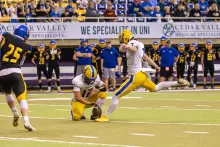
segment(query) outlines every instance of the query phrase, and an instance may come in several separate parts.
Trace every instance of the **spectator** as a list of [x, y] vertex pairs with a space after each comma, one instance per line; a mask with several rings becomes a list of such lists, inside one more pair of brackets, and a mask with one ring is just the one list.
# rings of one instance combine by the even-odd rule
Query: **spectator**
[[7, 6], [6, 11], [7, 11], [7, 15], [10, 16], [10, 12], [13, 7], [12, 6], [10, 2], [7, 2]]
[[[200, 5], [199, 4], [195, 4], [195, 8], [191, 9], [189, 15], [189, 17], [201, 17]], [[200, 21], [200, 19], [191, 19], [189, 20], [194, 22], [195, 21]]]
[[185, 1], [186, 0], [180, 0], [179, 4], [180, 3], [181, 3], [185, 11], [188, 12], [189, 11], [188, 6]]
[[[107, 8], [104, 13], [104, 17], [113, 17], [117, 17], [117, 16], [114, 10], [112, 10], [112, 3], [109, 1], [107, 5]], [[116, 18], [114, 19], [105, 19], [105, 22], [112, 22], [116, 21]]]
[[157, 0], [149, 0], [150, 3], [154, 8], [157, 4]]
[[[89, 17], [99, 17], [99, 13], [98, 12], [95, 8], [95, 2], [94, 1], [89, 1], [88, 6], [88, 8], [86, 10], [86, 15], [84, 16]], [[97, 19], [87, 19], [84, 21], [89, 22], [97, 22]]]
[[50, 16], [52, 12], [53, 8], [52, 4], [50, 0], [46, 0], [46, 6], [48, 14], [47, 16]]
[[15, 12], [17, 12], [17, 3], [18, 2], [14, 1], [12, 2], [12, 6]]
[[76, 11], [76, 7], [73, 7], [71, 12], [69, 14], [71, 18], [72, 16], [73, 20], [73, 21], [77, 21], [77, 17], [79, 16], [77, 12]]
[[201, 16], [206, 16], [206, 13], [207, 15], [209, 5], [207, 1], [203, 0], [201, 0], [197, 3], [200, 5]]
[[29, 7], [32, 17], [37, 17], [36, 8], [36, 4], [34, 0], [32, 0], [30, 6]]
[[89, 65], [91, 65], [92, 50], [88, 45], [88, 39], [82, 39], [80, 43], [81, 45], [81, 46], [77, 48], [76, 53], [76, 57], [78, 60], [77, 70], [76, 75], [77, 76], [81, 74], [82, 74], [82, 73], [84, 66]]
[[10, 22], [13, 23], [17, 23], [18, 21], [17, 16], [17, 12], [16, 14], [14, 7], [12, 10], [11, 8], [10, 14], [10, 18], [11, 18]]
[[155, 11], [154, 11], [152, 16], [158, 18], [156, 19], [155, 19], [152, 21], [161, 22], [161, 18], [163, 15], [160, 9], [160, 6], [156, 6], [155, 9]]
[[[176, 17], [185, 17], [186, 10], [185, 12], [183, 5], [180, 3], [179, 2], [177, 10], [175, 11], [173, 16]], [[176, 22], [181, 22], [185, 20], [181, 18], [182, 19], [172, 19]]]
[[32, 20], [32, 15], [29, 8], [28, 10], [27, 8], [26, 13], [26, 22], [34, 22], [33, 18]]
[[171, 17], [170, 8], [171, 7], [167, 6], [165, 8], [164, 6], [164, 11], [163, 18], [164, 16], [163, 22], [173, 22], [173, 21]]
[[68, 9], [70, 13], [72, 11], [73, 3], [73, 1], [71, 0], [69, 0], [68, 4], [65, 9]]
[[4, 3], [2, 2], [0, 2], [0, 12], [2, 17], [8, 16], [7, 15], [7, 11], [5, 7], [4, 8]]
[[120, 71], [120, 65], [121, 63], [119, 54], [117, 50], [113, 47], [112, 48], [111, 41], [106, 41], [106, 46], [102, 52], [101, 57], [101, 63], [102, 71], [104, 71], [104, 82], [108, 87], [108, 80], [110, 79], [112, 80], [113, 88], [113, 92], [116, 88], [116, 79], [115, 75], [116, 69], [116, 65], [118, 65], [118, 67], [117, 71]]
[[84, 20], [85, 22], [85, 18], [86, 10], [84, 6], [85, 5], [79, 5], [79, 9], [77, 10], [76, 11], [77, 15], [78, 13], [77, 21], [83, 22]]
[[176, 64], [176, 61], [178, 61], [179, 55], [178, 51], [173, 47], [171, 45], [171, 41], [169, 40], [167, 40], [166, 45], [164, 48], [161, 48], [159, 53], [161, 66], [160, 77], [160, 82], [163, 82], [165, 77], [166, 79], [167, 77], [168, 81], [172, 81], [173, 69], [173, 68]]
[[170, 0], [170, 1], [167, 6], [171, 7], [170, 8], [170, 12], [171, 16], [173, 16], [176, 9], [177, 9], [177, 5], [175, 4], [175, 0]]
[[135, 17], [142, 16], [143, 15], [142, 10], [141, 4], [140, 4], [139, 0], [134, 0], [134, 4], [133, 2], [132, 4], [128, 9], [128, 13], [127, 11], [128, 16], [137, 16]]
[[165, 1], [166, 0], [159, 0], [158, 6], [159, 6], [162, 13], [164, 12], [164, 7], [166, 6]]
[[71, 22], [71, 19], [66, 19], [65, 16], [66, 17], [70, 17], [69, 9], [65, 9], [65, 12], [62, 14], [61, 15], [62, 19], [63, 18], [65, 18], [65, 19], [63, 19], [63, 22]]
[[19, 2], [18, 5], [17, 11], [17, 15], [20, 19], [19, 18], [19, 22], [25, 22], [26, 11], [25, 13], [25, 11], [23, 2]]
[[51, 14], [52, 20], [52, 21], [56, 22], [60, 22], [60, 19], [58, 19], [62, 16], [61, 15], [58, 11], [58, 7], [54, 7], [54, 12], [53, 10]]
[[[39, 0], [39, 2], [36, 9], [37, 17], [47, 17], [48, 15], [49, 9], [51, 8], [48, 8], [44, 2], [44, 0]], [[46, 20], [39, 19], [38, 21], [40, 22], [44, 22]]]
[[58, 12], [61, 14], [63, 14], [65, 11], [64, 7], [62, 5], [63, 1], [61, 0], [60, 0], [58, 2]]
[[[219, 18], [220, 14], [217, 6], [215, 3], [212, 3], [212, 4], [208, 12], [207, 18], [208, 17], [214, 17]], [[216, 22], [220, 20], [218, 19], [208, 19], [208, 21], [216, 21]]]
[[153, 8], [151, 4], [149, 1], [150, 0], [146, 0], [141, 4], [143, 15], [144, 16], [148, 16], [146, 17], [151, 16], [151, 12], [154, 10], [154, 6]]

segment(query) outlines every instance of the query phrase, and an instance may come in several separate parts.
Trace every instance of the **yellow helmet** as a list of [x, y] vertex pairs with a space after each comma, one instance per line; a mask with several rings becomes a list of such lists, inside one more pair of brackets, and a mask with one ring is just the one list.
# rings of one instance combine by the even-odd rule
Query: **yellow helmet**
[[86, 65], [83, 70], [83, 74], [84, 82], [89, 85], [94, 83], [96, 78], [97, 78], [97, 72], [94, 66], [90, 65]]
[[129, 40], [133, 38], [133, 35], [130, 30], [123, 30], [120, 34], [119, 32], [118, 38], [120, 43], [123, 43], [128, 44], [129, 41], [131, 41]]

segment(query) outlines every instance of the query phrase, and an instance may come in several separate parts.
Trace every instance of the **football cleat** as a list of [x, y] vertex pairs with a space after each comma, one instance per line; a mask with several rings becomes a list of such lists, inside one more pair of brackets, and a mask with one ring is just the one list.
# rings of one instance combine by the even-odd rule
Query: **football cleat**
[[179, 86], [190, 86], [190, 84], [187, 80], [183, 79], [179, 79], [178, 82]]
[[14, 115], [13, 122], [13, 126], [16, 127], [20, 124], [18, 122], [19, 120], [19, 115]]
[[96, 119], [95, 118], [95, 122], [108, 122], [109, 120], [107, 116], [101, 116], [100, 118]]
[[208, 87], [209, 86], [205, 85], [204, 84], [203, 89], [208, 89]]
[[211, 89], [215, 89], [214, 85], [211, 85]]
[[196, 84], [193, 84], [193, 89], [196, 89]]
[[27, 129], [29, 131], [35, 131], [37, 130], [33, 127], [32, 127], [30, 123], [26, 122], [25, 121], [24, 128]]

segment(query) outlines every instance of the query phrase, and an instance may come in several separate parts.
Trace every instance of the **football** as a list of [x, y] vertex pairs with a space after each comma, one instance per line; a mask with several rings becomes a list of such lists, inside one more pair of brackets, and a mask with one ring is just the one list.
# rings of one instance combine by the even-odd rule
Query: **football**
[[102, 109], [97, 105], [95, 105], [92, 110], [91, 120], [94, 120], [101, 117], [102, 113]]

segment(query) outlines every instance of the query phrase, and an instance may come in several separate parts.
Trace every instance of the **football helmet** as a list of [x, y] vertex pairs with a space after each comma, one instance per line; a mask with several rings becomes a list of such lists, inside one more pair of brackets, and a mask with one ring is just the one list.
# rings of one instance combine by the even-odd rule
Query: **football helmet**
[[94, 66], [90, 65], [86, 65], [83, 70], [83, 78], [84, 82], [88, 85], [90, 85], [94, 83], [97, 77], [97, 72]]
[[180, 51], [184, 51], [185, 49], [185, 45], [182, 43], [181, 42], [178, 46], [178, 50]]
[[208, 40], [205, 45], [208, 50], [212, 49], [212, 45], [213, 45], [211, 41], [209, 40]]
[[25, 25], [21, 25], [14, 30], [14, 35], [21, 39], [22, 40], [26, 41], [29, 37], [29, 30], [27, 26]]
[[128, 44], [129, 41], [134, 37], [131, 31], [129, 30], [123, 30], [120, 34], [119, 32], [118, 39], [120, 43], [123, 43]]

